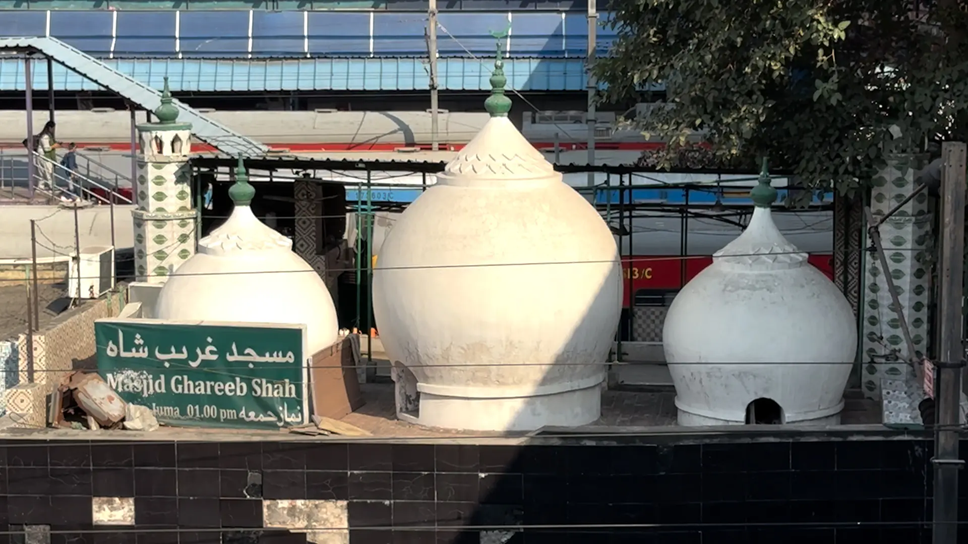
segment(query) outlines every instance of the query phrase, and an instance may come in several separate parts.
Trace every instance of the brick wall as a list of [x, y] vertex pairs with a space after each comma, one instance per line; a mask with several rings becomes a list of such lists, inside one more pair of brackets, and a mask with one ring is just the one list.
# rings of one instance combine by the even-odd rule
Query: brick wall
[[[45, 384], [51, 392], [67, 372], [79, 368], [94, 368], [96, 350], [94, 328], [94, 320], [117, 316], [124, 304], [124, 298], [113, 292], [108, 297], [92, 301], [88, 301], [76, 308], [63, 313], [34, 335], [34, 382]], [[26, 334], [21, 334], [18, 338], [20, 383], [27, 383], [28, 350]]]
[[[712, 544], [768, 542], [824, 544], [901, 542], [911, 544], [929, 541], [932, 442], [927, 438], [889, 439], [890, 433], [862, 437], [846, 432], [818, 441], [785, 440], [761, 443], [734, 438], [724, 442], [686, 445], [677, 437], [631, 437], [626, 443], [588, 444], [587, 439], [557, 444], [500, 445], [345, 442], [318, 438], [288, 441], [197, 443], [155, 440], [150, 443], [65, 440], [7, 440], [0, 449], [7, 488], [0, 502], [0, 523], [19, 531], [24, 525], [49, 525], [52, 531], [66, 531], [56, 542], [102, 542], [82, 532], [93, 529], [116, 531], [107, 542], [123, 544], [180, 543], [462, 544], [467, 543], [683, 543]], [[596, 528], [592, 525], [622, 525], [626, 528]]]

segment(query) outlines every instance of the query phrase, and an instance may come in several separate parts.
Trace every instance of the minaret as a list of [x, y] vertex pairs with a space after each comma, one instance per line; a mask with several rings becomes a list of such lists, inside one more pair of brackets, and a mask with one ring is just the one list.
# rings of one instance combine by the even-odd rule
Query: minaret
[[163, 283], [171, 273], [195, 253], [196, 212], [193, 207], [190, 170], [188, 163], [191, 147], [191, 124], [177, 122], [178, 110], [173, 104], [166, 76], [160, 105], [154, 112], [157, 122], [138, 125], [140, 148], [138, 177], [136, 187], [137, 208], [132, 211], [135, 237], [135, 267], [137, 280], [141, 282]]

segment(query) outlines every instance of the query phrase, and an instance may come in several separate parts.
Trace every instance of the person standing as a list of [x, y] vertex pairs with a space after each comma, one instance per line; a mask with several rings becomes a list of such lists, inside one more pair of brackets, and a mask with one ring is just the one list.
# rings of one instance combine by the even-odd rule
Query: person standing
[[80, 193], [75, 191], [77, 165], [76, 154], [76, 144], [72, 142], [68, 146], [68, 150], [61, 160], [60, 164], [66, 175], [68, 183], [69, 192], [74, 195], [79, 197]]
[[44, 158], [37, 158], [36, 162], [41, 179], [41, 186], [51, 190], [55, 187], [54, 174], [54, 167], [58, 164], [56, 150], [59, 146], [55, 138], [55, 130], [56, 126], [53, 121], [48, 121], [45, 125], [39, 136], [37, 153]]

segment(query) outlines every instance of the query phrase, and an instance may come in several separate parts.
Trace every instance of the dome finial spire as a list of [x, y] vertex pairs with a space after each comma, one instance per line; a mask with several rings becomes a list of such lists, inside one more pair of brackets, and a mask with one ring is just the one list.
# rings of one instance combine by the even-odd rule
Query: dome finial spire
[[497, 51], [494, 69], [490, 78], [490, 83], [492, 87], [491, 94], [485, 101], [485, 108], [491, 117], [506, 117], [511, 108], [512, 102], [505, 94], [505, 87], [507, 80], [504, 74], [501, 47], [501, 39], [508, 33], [506, 32], [496, 34], [492, 33], [497, 40]]
[[235, 171], [235, 183], [229, 188], [229, 195], [233, 202], [237, 206], [249, 206], [255, 195], [255, 189], [248, 181], [248, 177], [244, 165], [243, 156], [239, 153], [237, 167]]
[[168, 77], [164, 77], [164, 84], [161, 99], [161, 105], [153, 112], [160, 124], [171, 124], [175, 123], [179, 114], [178, 108], [172, 104], [173, 100], [170, 91]]
[[768, 157], [764, 156], [761, 160], [761, 171], [759, 177], [758, 184], [751, 190], [750, 195], [756, 207], [765, 208], [770, 208], [776, 200], [777, 196], [777, 190], [771, 186], [771, 179], [768, 170]]

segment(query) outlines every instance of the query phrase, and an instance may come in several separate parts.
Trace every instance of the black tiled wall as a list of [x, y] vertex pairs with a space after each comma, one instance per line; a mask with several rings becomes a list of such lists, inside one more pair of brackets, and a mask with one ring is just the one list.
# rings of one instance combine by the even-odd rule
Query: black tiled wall
[[[512, 544], [629, 543], [713, 544], [726, 543], [928, 543], [931, 506], [931, 441], [878, 439], [690, 444], [537, 445], [533, 446], [349, 443], [312, 441], [216, 443], [123, 443], [9, 440], [0, 447], [0, 525], [15, 531], [25, 525], [50, 525], [54, 544], [110, 543], [129, 544], [169, 543], [284, 544], [305, 542], [306, 536], [263, 530], [262, 499], [324, 499], [349, 501], [350, 544], [445, 544], [481, 543], [481, 531], [515, 531], [504, 540]], [[118, 530], [92, 527], [91, 496], [135, 497], [136, 527]]]

